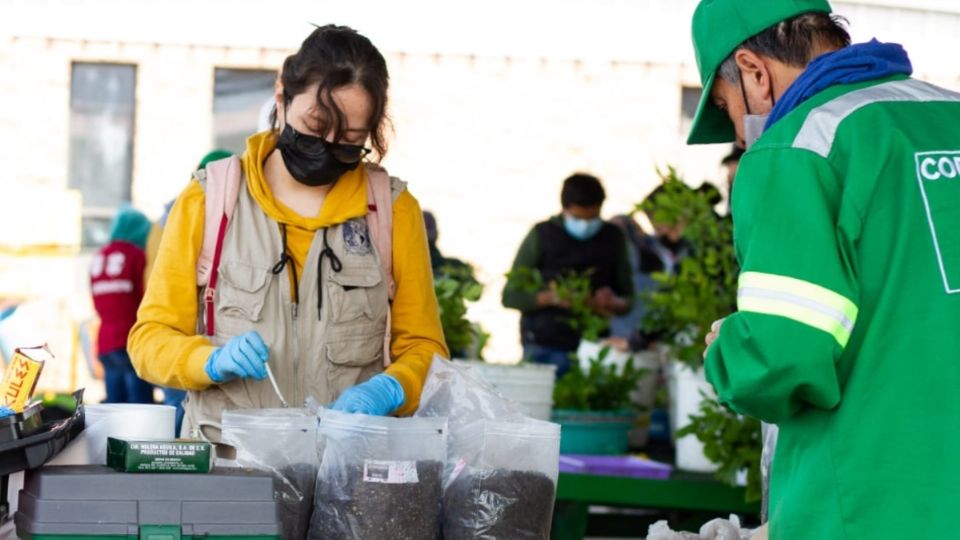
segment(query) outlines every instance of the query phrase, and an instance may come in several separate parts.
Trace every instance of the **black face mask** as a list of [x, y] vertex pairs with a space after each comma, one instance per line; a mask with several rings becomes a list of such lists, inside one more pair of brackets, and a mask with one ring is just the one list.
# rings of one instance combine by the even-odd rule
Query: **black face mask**
[[368, 150], [361, 146], [331, 143], [322, 138], [301, 133], [286, 123], [278, 139], [276, 148], [280, 151], [287, 169], [296, 180], [305, 185], [315, 187], [332, 184], [345, 174], [356, 167]]

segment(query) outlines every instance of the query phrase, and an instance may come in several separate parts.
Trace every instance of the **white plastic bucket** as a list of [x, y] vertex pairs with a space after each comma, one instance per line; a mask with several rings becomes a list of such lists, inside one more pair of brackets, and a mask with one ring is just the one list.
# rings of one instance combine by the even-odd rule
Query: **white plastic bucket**
[[138, 404], [85, 404], [85, 430], [48, 464], [53, 465], [106, 465], [107, 438], [112, 437], [139, 440], [171, 440], [175, 438], [175, 408], [171, 406]]
[[527, 415], [534, 419], [546, 421], [550, 420], [553, 402], [552, 398], [555, 380], [556, 366], [524, 363], [512, 365], [472, 361], [456, 360], [457, 363], [470, 366], [473, 371], [501, 393], [505, 397], [518, 403], [524, 408]]
[[[670, 414], [671, 432], [674, 434], [690, 424], [689, 416], [698, 414], [700, 404], [703, 399], [701, 392], [709, 397], [715, 397], [712, 387], [707, 381], [702, 367], [695, 372], [683, 363], [676, 361], [671, 363], [669, 378]], [[675, 440], [676, 452], [676, 465], [679, 470], [708, 473], [717, 471], [718, 466], [704, 456], [703, 445], [693, 434]]]

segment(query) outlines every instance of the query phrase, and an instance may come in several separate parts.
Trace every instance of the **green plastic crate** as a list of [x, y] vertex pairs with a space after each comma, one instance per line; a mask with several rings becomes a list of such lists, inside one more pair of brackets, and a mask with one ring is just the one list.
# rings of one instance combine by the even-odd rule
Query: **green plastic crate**
[[20, 540], [63, 540], [67, 539], [78, 540], [115, 540], [119, 539], [128, 540], [199, 540], [213, 538], [220, 540], [261, 540], [265, 538], [273, 538], [278, 539], [280, 535], [268, 536], [257, 535], [251, 536], [208, 536], [204, 535], [196, 536], [181, 534], [179, 526], [142, 526], [138, 535], [127, 535], [123, 536], [109, 535], [43, 534], [32, 535], [28, 533], [22, 535]]

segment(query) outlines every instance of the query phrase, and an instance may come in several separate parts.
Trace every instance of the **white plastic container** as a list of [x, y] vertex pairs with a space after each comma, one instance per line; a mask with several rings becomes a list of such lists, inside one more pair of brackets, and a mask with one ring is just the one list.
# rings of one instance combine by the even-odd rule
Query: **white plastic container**
[[[695, 372], [683, 363], [674, 360], [670, 365], [669, 382], [671, 433], [675, 433], [690, 424], [689, 416], [699, 413], [699, 406], [703, 398], [701, 392], [712, 399], [716, 397], [711, 385], [706, 381], [704, 371], [702, 367]], [[676, 465], [678, 469], [695, 472], [711, 473], [716, 471], [718, 466], [705, 457], [702, 443], [692, 434], [675, 440], [676, 452]]]
[[478, 374], [505, 397], [514, 401], [521, 405], [528, 416], [538, 420], [549, 421], [551, 416], [556, 367], [551, 365], [546, 365], [525, 363], [512, 365], [506, 364], [497, 364], [475, 361], [455, 360], [458, 364], [470, 366], [473, 371]]
[[106, 449], [108, 437], [145, 440], [171, 440], [175, 438], [175, 408], [171, 406], [139, 404], [85, 404], [85, 427], [83, 432], [49, 463], [49, 465], [106, 465]]

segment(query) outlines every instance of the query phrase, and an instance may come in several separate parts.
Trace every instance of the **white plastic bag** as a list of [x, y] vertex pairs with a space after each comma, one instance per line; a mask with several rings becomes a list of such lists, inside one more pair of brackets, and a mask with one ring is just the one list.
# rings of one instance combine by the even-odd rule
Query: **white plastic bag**
[[256, 409], [225, 411], [222, 418], [222, 443], [236, 449], [236, 457], [232, 460], [217, 459], [217, 465], [259, 469], [270, 472], [275, 478], [275, 495], [281, 506], [282, 540], [302, 540], [306, 537], [313, 507], [313, 499], [318, 461], [316, 452], [317, 424], [316, 418], [305, 409]]
[[760, 465], [762, 488], [761, 523], [765, 523], [768, 521], [769, 507], [770, 483], [772, 470], [772, 464], [776, 450], [779, 431], [778, 425], [762, 423], [762, 449]]
[[314, 509], [308, 538], [318, 540], [434, 540], [440, 538], [443, 464], [447, 440], [446, 418], [395, 418], [371, 416], [320, 409], [317, 448], [321, 448], [322, 456], [317, 478]]
[[452, 434], [450, 448], [456, 461], [444, 493], [444, 540], [549, 539], [553, 512], [559, 463], [560, 425], [529, 419], [519, 422], [480, 420], [463, 427]]
[[678, 532], [671, 530], [666, 521], [659, 521], [650, 526], [646, 539], [651, 540], [751, 540], [758, 531], [753, 531], [741, 528], [739, 517], [731, 514], [729, 519], [715, 519], [702, 526], [698, 534], [687, 532]]

